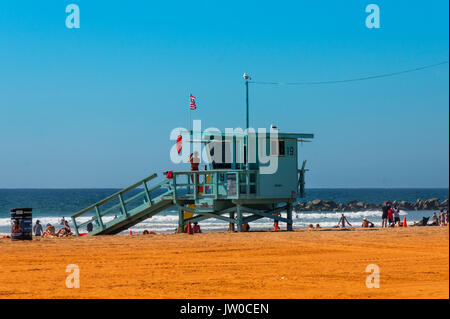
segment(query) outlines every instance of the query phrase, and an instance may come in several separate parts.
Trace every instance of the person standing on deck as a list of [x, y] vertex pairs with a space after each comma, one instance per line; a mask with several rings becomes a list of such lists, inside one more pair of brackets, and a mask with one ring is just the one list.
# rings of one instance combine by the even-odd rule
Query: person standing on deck
[[199, 170], [198, 166], [199, 167], [200, 160], [198, 156], [199, 155], [198, 152], [193, 152], [195, 153], [191, 153], [189, 157], [189, 162], [191, 163], [191, 167], [190, 170], [193, 171], [197, 171]]
[[[193, 171], [197, 171], [199, 170], [199, 166], [200, 160], [198, 156], [199, 155], [198, 152], [193, 152], [195, 153], [191, 153], [189, 157], [189, 162], [191, 163], [191, 167], [190, 170]], [[196, 179], [196, 183], [199, 184], [199, 176], [197, 173]], [[191, 175], [191, 180], [193, 184], [194, 182], [194, 175]], [[198, 193], [200, 188], [200, 186], [197, 190]]]

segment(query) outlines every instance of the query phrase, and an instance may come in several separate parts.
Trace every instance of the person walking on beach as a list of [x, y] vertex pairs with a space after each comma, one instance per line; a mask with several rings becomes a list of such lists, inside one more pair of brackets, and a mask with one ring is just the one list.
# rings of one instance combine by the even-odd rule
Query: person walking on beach
[[37, 220], [35, 225], [34, 225], [33, 229], [35, 236], [41, 236], [43, 232], [43, 229], [41, 223], [40, 225], [40, 220]]
[[390, 202], [386, 201], [384, 206], [382, 208], [382, 223], [381, 227], [387, 227], [387, 224], [388, 212], [390, 208], [389, 203]]
[[347, 228], [345, 227], [346, 223], [351, 227], [352, 227], [352, 226], [347, 219], [343, 213], [338, 223], [338, 227]]

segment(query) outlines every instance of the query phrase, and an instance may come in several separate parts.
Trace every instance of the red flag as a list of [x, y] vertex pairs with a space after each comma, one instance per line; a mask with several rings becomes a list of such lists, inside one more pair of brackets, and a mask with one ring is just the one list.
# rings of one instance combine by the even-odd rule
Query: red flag
[[196, 110], [196, 105], [195, 101], [196, 97], [191, 94], [190, 95], [190, 110]]
[[176, 144], [177, 153], [180, 154], [182, 150], [182, 136], [181, 134], [177, 136], [177, 141], [176, 139], [177, 145]]

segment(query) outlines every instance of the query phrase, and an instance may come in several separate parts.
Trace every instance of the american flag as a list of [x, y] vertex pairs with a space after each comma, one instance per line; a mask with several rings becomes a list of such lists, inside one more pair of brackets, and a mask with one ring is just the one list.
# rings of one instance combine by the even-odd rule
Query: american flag
[[190, 95], [190, 110], [196, 110], [196, 105], [195, 101], [196, 97], [191, 94]]

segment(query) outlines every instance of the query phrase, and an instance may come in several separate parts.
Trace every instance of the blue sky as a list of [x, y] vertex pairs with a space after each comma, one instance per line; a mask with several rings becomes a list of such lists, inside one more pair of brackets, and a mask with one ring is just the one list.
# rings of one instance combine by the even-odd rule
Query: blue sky
[[[86, 1], [18, 1], [1, 1], [0, 9], [0, 188], [122, 187], [150, 174], [168, 169], [186, 169], [170, 163], [169, 150], [173, 142], [168, 139], [172, 128], [187, 125], [190, 92], [197, 96], [198, 109], [192, 116], [209, 126], [220, 128], [245, 126], [243, 73], [247, 72], [257, 81], [314, 81], [343, 79], [397, 71], [448, 60], [448, 1], [252, 1]], [[281, 131], [315, 133], [315, 141], [302, 145], [301, 154], [311, 170], [307, 178], [307, 187], [449, 187], [449, 100], [448, 65], [389, 78], [350, 83], [318, 86], [268, 86], [253, 84], [250, 88], [251, 127], [268, 127], [273, 122]], [[380, 6], [381, 29], [367, 29], [365, 8], [370, 2]], [[81, 29], [67, 29], [65, 6], [74, 2], [80, 7]]]

